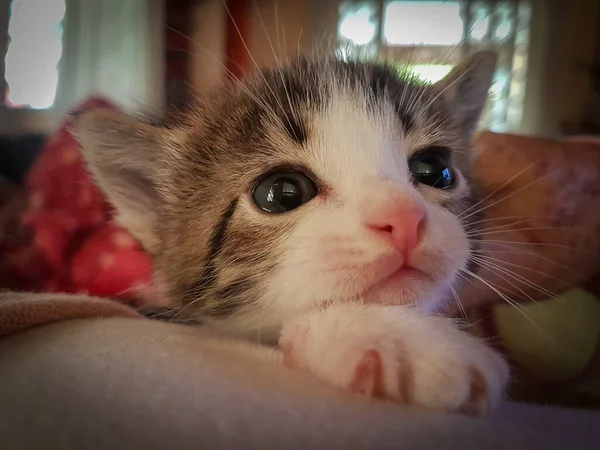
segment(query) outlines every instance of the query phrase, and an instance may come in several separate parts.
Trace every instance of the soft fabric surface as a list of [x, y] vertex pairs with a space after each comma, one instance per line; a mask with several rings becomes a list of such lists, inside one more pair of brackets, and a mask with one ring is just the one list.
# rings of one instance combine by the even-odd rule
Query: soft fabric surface
[[110, 318], [64, 322], [13, 335], [0, 341], [0, 441], [5, 450], [96, 450], [112, 448], [132, 450], [173, 449], [304, 449], [317, 448], [338, 449], [467, 450], [596, 449], [600, 440], [600, 413], [507, 404], [489, 418], [480, 419], [421, 411], [383, 403], [364, 401], [325, 386], [301, 373], [218, 350], [201, 329], [145, 320]]
[[[523, 367], [543, 380], [550, 382], [566, 381], [582, 373], [586, 368], [595, 351], [600, 333], [600, 300], [582, 289], [574, 289], [556, 298], [537, 303], [526, 304], [522, 310], [506, 305], [500, 305], [495, 311], [498, 332], [513, 356]], [[600, 377], [598, 381], [600, 387]]]
[[[499, 266], [501, 270], [484, 269], [482, 273], [487, 280], [517, 301], [546, 300], [552, 293], [557, 295], [584, 284], [600, 272], [600, 174], [600, 139], [594, 141], [588, 138], [551, 139], [486, 132], [481, 132], [473, 143], [478, 152], [475, 171], [485, 201], [481, 205], [485, 229], [480, 241], [488, 256], [495, 259], [487, 261]], [[502, 299], [484, 283], [467, 284], [461, 295], [461, 300], [466, 308], [487, 303], [502, 303]], [[507, 272], [516, 274], [517, 278], [511, 278]], [[527, 283], [522, 282], [518, 277], [526, 278]]]
[[59, 294], [40, 294], [33, 296], [26, 293], [0, 293], [0, 338], [6, 336], [39, 326], [62, 321], [87, 318], [120, 317], [139, 318], [143, 317], [135, 310], [119, 302], [107, 299], [79, 295]]
[[600, 348], [599, 344], [600, 328], [600, 302], [598, 298], [581, 289], [573, 289], [557, 297], [535, 303], [528, 303], [519, 308], [508, 305], [500, 305], [495, 308], [496, 329], [506, 351], [512, 361], [515, 370], [512, 397], [523, 401], [583, 408], [600, 409]]

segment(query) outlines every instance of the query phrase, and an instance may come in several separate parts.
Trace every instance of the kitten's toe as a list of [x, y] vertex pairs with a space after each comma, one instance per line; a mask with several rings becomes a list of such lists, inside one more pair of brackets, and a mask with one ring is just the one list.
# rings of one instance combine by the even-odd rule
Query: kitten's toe
[[386, 393], [385, 385], [383, 377], [383, 365], [381, 357], [377, 350], [368, 350], [362, 356], [355, 368], [354, 373], [348, 388], [351, 392], [368, 397], [385, 397]]
[[482, 372], [472, 366], [469, 370], [470, 376], [469, 395], [466, 402], [461, 405], [459, 409], [460, 412], [467, 415], [480, 416], [487, 415], [491, 409], [490, 400], [487, 384]]
[[486, 415], [498, 405], [502, 398], [509, 376], [508, 366], [498, 354], [483, 343], [458, 330], [448, 330], [447, 341], [431, 347], [429, 354], [420, 356], [413, 354], [411, 358], [415, 370], [412, 403], [435, 409], [461, 412], [468, 415], [481, 416]]

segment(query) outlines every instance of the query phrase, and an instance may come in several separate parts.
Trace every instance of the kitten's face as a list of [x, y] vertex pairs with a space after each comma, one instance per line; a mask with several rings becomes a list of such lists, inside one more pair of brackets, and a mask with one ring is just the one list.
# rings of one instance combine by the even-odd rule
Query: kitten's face
[[217, 93], [200, 111], [186, 118], [187, 124], [168, 131], [115, 118], [103, 113], [92, 113], [80, 120], [78, 132], [92, 171], [121, 214], [120, 219], [155, 256], [157, 270], [174, 305], [182, 306], [181, 318], [209, 317], [230, 331], [245, 333], [274, 331], [284, 319], [333, 302], [363, 301], [385, 304], [413, 304], [432, 309], [442, 300], [467, 260], [470, 244], [459, 215], [471, 205], [469, 141], [485, 99], [494, 66], [494, 57], [486, 54], [468, 62], [440, 85], [428, 87], [416, 86], [381, 68], [360, 64], [302, 62], [286, 70], [268, 73]]

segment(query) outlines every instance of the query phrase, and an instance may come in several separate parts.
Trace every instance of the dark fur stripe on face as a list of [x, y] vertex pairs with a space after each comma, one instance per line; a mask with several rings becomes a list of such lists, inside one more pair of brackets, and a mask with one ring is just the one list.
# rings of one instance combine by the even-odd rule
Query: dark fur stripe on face
[[283, 119], [283, 124], [285, 129], [287, 133], [291, 139], [299, 144], [305, 144], [308, 138], [306, 126], [302, 120], [295, 115], [287, 114]]
[[193, 283], [187, 290], [187, 296], [189, 301], [202, 295], [214, 285], [217, 279], [218, 275], [216, 260], [222, 250], [225, 240], [228, 226], [237, 206], [238, 200], [237, 198], [229, 203], [226, 209], [221, 216], [211, 235], [208, 252], [203, 270], [200, 279]]
[[400, 80], [398, 75], [392, 72], [390, 68], [382, 66], [373, 66], [370, 83], [370, 90], [375, 100], [380, 101], [387, 95], [394, 99], [394, 105], [402, 127], [405, 134], [409, 134], [414, 129], [414, 119], [408, 110], [408, 107], [399, 100], [405, 97], [412, 98], [415, 94], [411, 92], [408, 94], [403, 93], [399, 96], [393, 94], [399, 94], [391, 91], [397, 90], [412, 91], [416, 87], [404, 83]]
[[306, 73], [306, 67], [299, 65], [296, 71], [289, 72], [283, 76], [280, 71], [266, 71], [265, 78], [276, 94], [278, 98], [268, 98], [267, 101], [271, 103], [271, 108], [279, 117], [283, 127], [290, 139], [299, 144], [305, 144], [308, 139], [308, 130], [305, 120], [300, 112], [304, 106], [310, 103], [313, 109], [318, 109], [323, 101], [323, 87], [317, 82], [317, 78]]

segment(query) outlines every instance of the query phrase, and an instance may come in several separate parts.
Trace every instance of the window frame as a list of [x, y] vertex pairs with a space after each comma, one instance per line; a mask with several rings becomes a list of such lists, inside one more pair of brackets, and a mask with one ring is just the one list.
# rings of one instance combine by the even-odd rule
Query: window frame
[[[0, 34], [0, 50], [2, 55], [7, 55], [9, 39], [8, 31], [10, 16], [11, 0], [0, 0], [0, 30], [3, 30]], [[3, 56], [0, 60], [0, 72], [1, 76], [0, 85], [3, 94], [0, 100], [0, 105], [2, 108], [6, 108], [5, 99], [7, 88], [7, 84], [5, 78], [5, 57]]]

